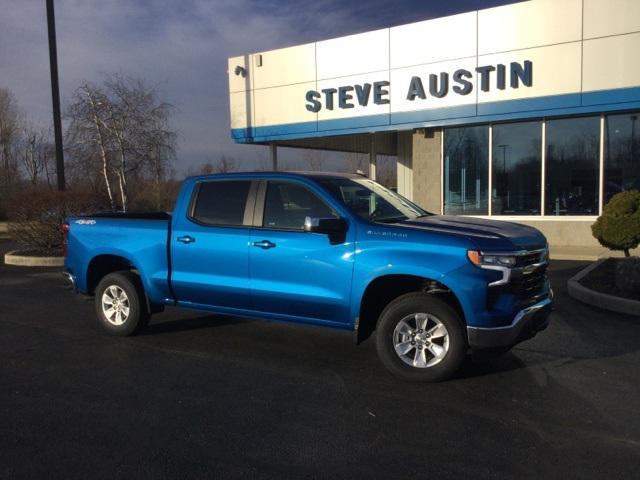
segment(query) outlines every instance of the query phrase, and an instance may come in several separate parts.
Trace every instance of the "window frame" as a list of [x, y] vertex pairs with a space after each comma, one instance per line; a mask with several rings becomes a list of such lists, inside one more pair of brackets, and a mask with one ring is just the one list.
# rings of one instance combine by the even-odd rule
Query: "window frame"
[[[260, 182], [253, 178], [223, 178], [219, 179], [205, 179], [199, 180], [194, 184], [186, 215], [187, 220], [202, 227], [227, 228], [247, 228], [252, 226], [251, 222], [254, 215], [256, 203], [256, 192]], [[202, 186], [206, 184], [215, 182], [219, 183], [224, 182], [249, 182], [249, 188], [245, 202], [242, 224], [221, 224], [205, 222], [195, 217], [195, 210]]]
[[337, 218], [342, 218], [347, 220], [342, 212], [339, 211], [333, 203], [329, 201], [321, 194], [306, 183], [295, 179], [285, 178], [270, 178], [261, 180], [256, 193], [255, 206], [253, 215], [252, 228], [260, 230], [271, 231], [294, 232], [306, 234], [311, 233], [304, 230], [304, 228], [292, 228], [265, 226], [263, 225], [267, 191], [270, 182], [288, 183], [296, 185], [306, 189], [313, 194], [328, 207], [335, 212]]

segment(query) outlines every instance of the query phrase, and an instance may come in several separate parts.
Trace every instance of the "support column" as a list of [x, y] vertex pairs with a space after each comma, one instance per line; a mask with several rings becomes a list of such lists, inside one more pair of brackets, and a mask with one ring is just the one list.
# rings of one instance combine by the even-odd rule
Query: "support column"
[[376, 135], [371, 133], [370, 153], [369, 160], [369, 179], [376, 180], [377, 153]]
[[413, 196], [412, 200], [427, 210], [434, 213], [441, 213], [442, 207], [442, 129], [417, 129], [412, 136]]
[[397, 133], [397, 183], [398, 193], [411, 200], [413, 199], [413, 177], [412, 154], [412, 144], [413, 140], [411, 131], [405, 131]]
[[270, 154], [272, 163], [272, 167], [273, 171], [277, 171], [278, 169], [277, 147], [277, 143], [272, 141], [269, 145]]

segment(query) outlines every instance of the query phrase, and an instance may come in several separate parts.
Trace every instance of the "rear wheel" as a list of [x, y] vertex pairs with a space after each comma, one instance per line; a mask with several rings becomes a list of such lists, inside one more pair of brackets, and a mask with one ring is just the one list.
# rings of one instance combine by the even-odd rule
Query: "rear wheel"
[[102, 279], [95, 290], [95, 304], [97, 317], [102, 328], [112, 335], [127, 336], [137, 332], [146, 326], [149, 320], [149, 315], [145, 306], [143, 289], [139, 279], [134, 273], [127, 271], [110, 273]]
[[376, 334], [376, 345], [379, 357], [386, 368], [400, 378], [416, 381], [436, 381], [446, 379], [456, 372], [466, 356], [467, 346], [462, 322], [457, 314], [448, 304], [430, 295], [422, 293], [410, 293], [397, 298], [386, 307], [380, 316]]

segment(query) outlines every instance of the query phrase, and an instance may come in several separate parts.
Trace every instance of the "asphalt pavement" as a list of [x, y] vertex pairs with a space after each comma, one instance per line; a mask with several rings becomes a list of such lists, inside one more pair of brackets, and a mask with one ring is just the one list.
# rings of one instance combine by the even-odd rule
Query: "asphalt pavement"
[[[160, 478], [384, 478], [519, 478], [640, 478], [640, 319], [599, 311], [568, 298], [565, 284], [585, 263], [553, 262], [550, 275], [557, 297], [549, 329], [500, 358], [480, 363], [469, 360], [455, 379], [437, 384], [410, 384], [392, 377], [378, 361], [372, 339], [357, 347], [348, 333], [313, 327], [210, 315], [171, 308], [155, 317], [143, 335], [117, 339], [103, 334], [95, 320], [92, 302], [65, 289], [59, 270], [0, 266], [0, 479], [26, 478]], [[11, 244], [0, 240], [0, 254]]]

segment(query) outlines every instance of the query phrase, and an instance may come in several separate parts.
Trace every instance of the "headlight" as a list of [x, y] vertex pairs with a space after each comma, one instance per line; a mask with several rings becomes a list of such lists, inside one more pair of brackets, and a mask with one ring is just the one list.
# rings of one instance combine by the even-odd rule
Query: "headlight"
[[467, 253], [468, 258], [472, 264], [483, 269], [497, 271], [501, 273], [501, 278], [493, 281], [488, 284], [490, 287], [504, 285], [509, 282], [511, 275], [511, 268], [516, 266], [516, 255], [500, 254], [482, 254], [481, 252], [474, 250], [469, 250]]
[[541, 259], [539, 260], [542, 262], [547, 262], [549, 259], [549, 250], [548, 243], [541, 255]]
[[473, 250], [469, 250], [467, 255], [471, 263], [479, 267], [486, 266], [493, 266], [510, 268], [516, 266], [516, 257], [512, 255], [503, 255], [481, 254], [480, 252]]

